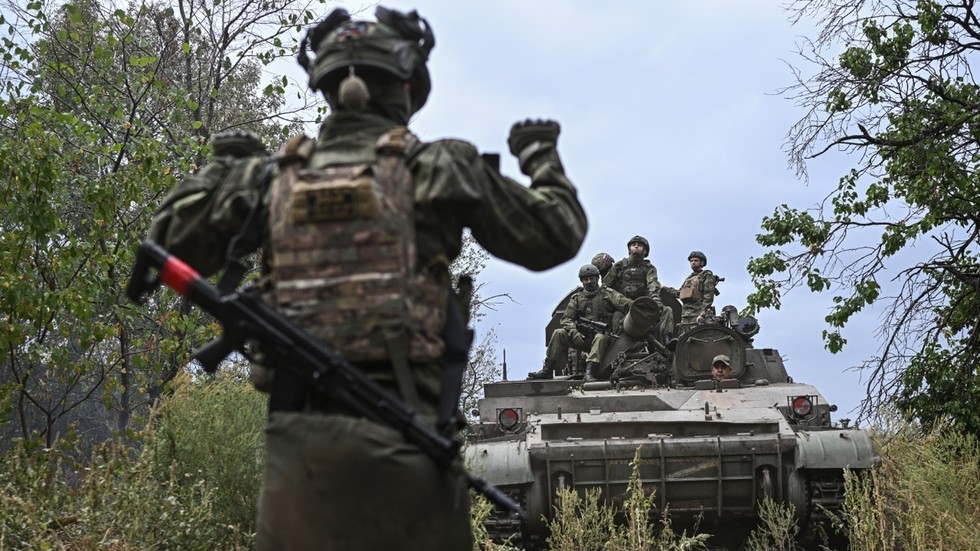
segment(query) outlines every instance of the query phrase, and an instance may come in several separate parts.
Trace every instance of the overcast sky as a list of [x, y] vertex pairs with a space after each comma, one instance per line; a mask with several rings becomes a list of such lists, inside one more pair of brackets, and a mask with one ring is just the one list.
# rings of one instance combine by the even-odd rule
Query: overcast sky
[[[467, 139], [483, 151], [503, 153], [502, 171], [526, 184], [506, 146], [510, 124], [528, 117], [557, 119], [563, 127], [558, 146], [568, 175], [577, 187], [591, 225], [584, 245], [575, 259], [546, 272], [536, 273], [493, 259], [478, 279], [487, 284], [483, 294], [508, 293], [516, 302], [503, 302], [477, 329], [479, 336], [495, 325], [499, 336], [498, 353], [506, 352], [510, 380], [540, 368], [545, 352], [544, 327], [557, 302], [577, 283], [577, 269], [603, 250], [618, 259], [626, 254], [626, 241], [636, 233], [647, 237], [652, 244], [651, 258], [663, 283], [677, 288], [690, 271], [686, 257], [693, 248], [707, 253], [709, 269], [726, 279], [714, 304], [742, 307], [752, 286], [745, 269], [749, 259], [765, 252], [755, 241], [762, 219], [782, 203], [797, 207], [812, 206], [829, 193], [848, 168], [849, 159], [839, 154], [810, 165], [810, 184], [799, 181], [787, 164], [783, 138], [803, 111], [778, 91], [794, 82], [788, 64], [800, 65], [795, 46], [802, 36], [813, 35], [811, 26], [791, 25], [780, 1], [664, 1], [552, 2], [436, 0], [415, 3], [398, 0], [383, 4], [401, 10], [418, 9], [433, 27], [437, 43], [429, 62], [434, 91], [410, 127], [425, 141], [449, 137]], [[850, 344], [837, 356], [824, 350], [821, 335], [831, 298], [799, 290], [784, 298], [781, 311], [762, 311], [756, 346], [778, 348], [795, 380], [815, 384], [844, 417], [862, 401], [864, 386], [858, 374], [847, 369], [876, 352], [874, 316], [865, 315], [843, 333]], [[364, 2], [338, 2], [352, 11], [374, 9]]]

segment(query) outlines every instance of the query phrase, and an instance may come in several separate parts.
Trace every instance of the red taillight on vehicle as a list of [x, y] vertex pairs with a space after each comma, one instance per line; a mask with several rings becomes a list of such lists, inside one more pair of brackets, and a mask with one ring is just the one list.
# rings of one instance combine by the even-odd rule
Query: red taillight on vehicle
[[803, 417], [810, 415], [812, 411], [812, 402], [809, 396], [799, 396], [797, 397], [791, 398], [791, 409], [796, 416]]
[[497, 418], [499, 427], [505, 431], [511, 431], [517, 428], [521, 421], [520, 409], [509, 408], [498, 410]]

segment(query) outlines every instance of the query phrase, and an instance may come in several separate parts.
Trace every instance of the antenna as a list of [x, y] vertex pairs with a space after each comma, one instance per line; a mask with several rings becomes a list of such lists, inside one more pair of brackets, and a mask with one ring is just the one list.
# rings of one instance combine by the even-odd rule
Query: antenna
[[503, 353], [502, 374], [502, 380], [507, 382], [508, 378], [507, 372], [506, 353], [506, 349], [503, 349]]

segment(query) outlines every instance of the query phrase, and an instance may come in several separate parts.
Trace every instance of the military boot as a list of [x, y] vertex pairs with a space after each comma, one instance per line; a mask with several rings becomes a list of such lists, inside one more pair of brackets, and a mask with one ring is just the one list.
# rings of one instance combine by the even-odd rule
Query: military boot
[[553, 379], [555, 362], [552, 360], [546, 359], [541, 370], [529, 373], [527, 377], [528, 380], [548, 380]]
[[597, 380], [599, 376], [600, 369], [598, 363], [594, 362], [587, 362], [586, 369], [583, 381], [585, 383]]

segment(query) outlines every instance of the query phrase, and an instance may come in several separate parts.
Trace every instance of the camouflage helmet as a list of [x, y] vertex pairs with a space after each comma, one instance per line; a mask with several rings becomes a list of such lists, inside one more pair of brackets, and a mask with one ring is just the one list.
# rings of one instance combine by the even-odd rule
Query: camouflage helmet
[[627, 248], [634, 243], [639, 243], [643, 245], [645, 249], [644, 254], [644, 258], [648, 256], [650, 251], [650, 246], [649, 241], [645, 238], [639, 235], [634, 235], [627, 243]]
[[587, 277], [594, 277], [598, 278], [600, 275], [599, 269], [591, 263], [582, 266], [579, 271], [579, 280], [583, 279]]
[[598, 269], [600, 275], [605, 276], [611, 268], [614, 262], [613, 257], [607, 253], [602, 252], [597, 254], [592, 259], [590, 263]]
[[[310, 30], [302, 41], [297, 59], [310, 76], [309, 84], [312, 89], [329, 90], [356, 69], [379, 70], [401, 80], [410, 82], [411, 88], [412, 112], [416, 112], [424, 105], [431, 90], [431, 82], [426, 63], [435, 42], [429, 23], [414, 10], [408, 14], [378, 6], [375, 12], [377, 22], [351, 19], [346, 9], [337, 8]], [[316, 59], [311, 61], [306, 48], [307, 42]]]
[[702, 266], [707, 266], [707, 260], [705, 254], [700, 251], [696, 250], [691, 252], [688, 256], [689, 262], [693, 258], [699, 258], [702, 262]]

